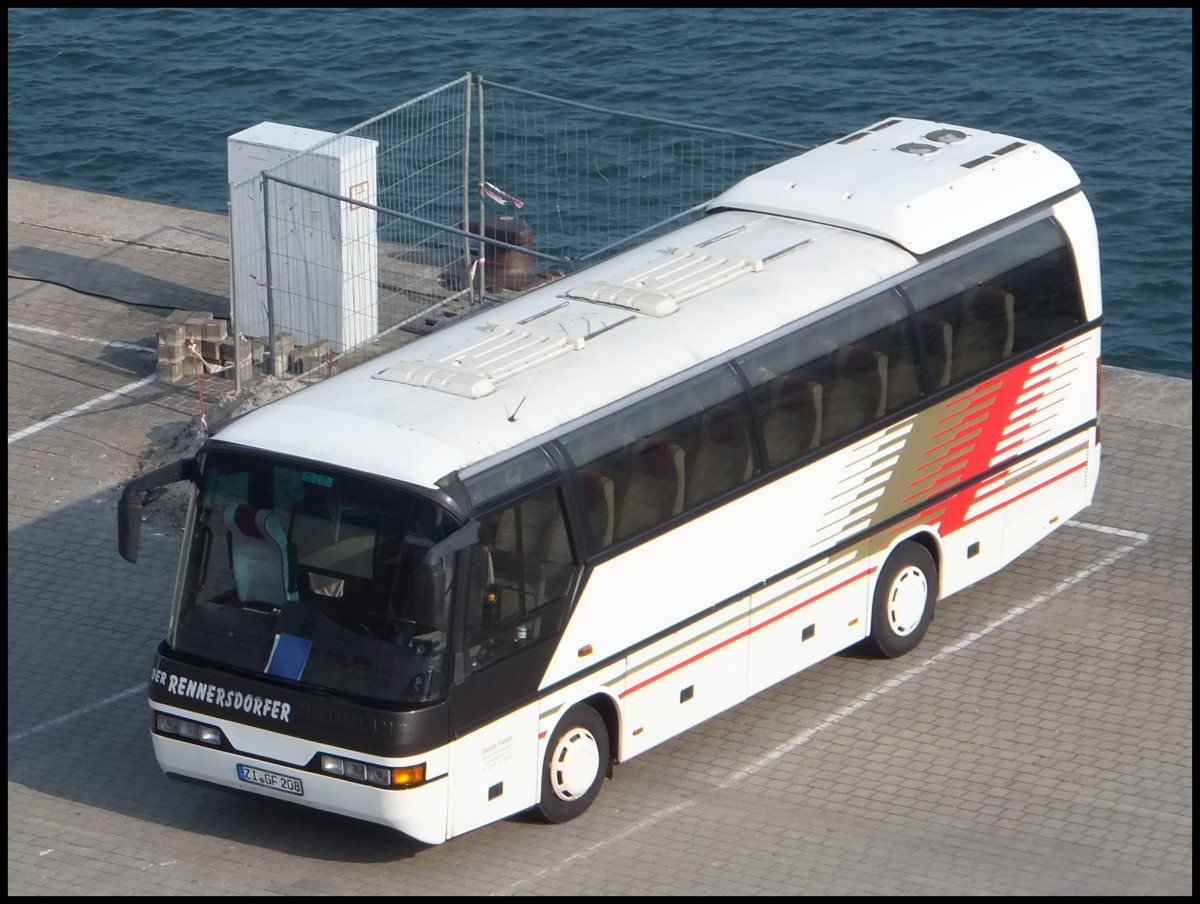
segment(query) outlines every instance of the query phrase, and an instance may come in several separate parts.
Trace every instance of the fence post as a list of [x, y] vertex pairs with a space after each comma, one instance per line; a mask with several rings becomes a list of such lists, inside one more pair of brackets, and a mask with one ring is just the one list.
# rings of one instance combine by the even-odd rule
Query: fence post
[[[471, 193], [471, 122], [472, 76], [469, 71], [466, 75], [466, 82], [462, 142], [462, 222], [464, 231], [469, 231], [469, 213]], [[471, 245], [470, 240], [465, 235], [462, 239], [464, 272], [470, 279]]]
[[[485, 242], [485, 209], [483, 193], [481, 189], [477, 192], [478, 204], [478, 219], [479, 237], [478, 241], [479, 269], [479, 286], [477, 304], [483, 304], [489, 262], [487, 258], [487, 246]], [[479, 124], [478, 131], [478, 172], [480, 185], [486, 180], [485, 156], [483, 80], [480, 76], [476, 81], [478, 100], [477, 104]]]
[[229, 256], [229, 284], [231, 288], [230, 309], [230, 325], [234, 346], [234, 362], [235, 396], [240, 397], [242, 390], [242, 374], [236, 363], [240, 360], [241, 346], [240, 332], [236, 314], [237, 306], [236, 300], [237, 284], [235, 277], [237, 263], [235, 259], [237, 242], [234, 233], [234, 227], [235, 219], [233, 211], [233, 183], [227, 183], [227, 214], [229, 226], [230, 251]]
[[268, 333], [264, 355], [264, 371], [271, 374], [275, 374], [275, 334], [273, 284], [271, 262], [270, 219], [269, 186], [270, 181], [264, 170], [262, 177], [262, 188], [264, 223], [264, 277], [266, 282], [268, 326]]

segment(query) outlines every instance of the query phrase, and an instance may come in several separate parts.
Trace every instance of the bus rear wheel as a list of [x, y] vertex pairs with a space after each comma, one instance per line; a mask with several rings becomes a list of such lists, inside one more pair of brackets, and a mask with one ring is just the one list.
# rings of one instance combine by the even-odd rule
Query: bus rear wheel
[[599, 714], [589, 706], [581, 704], [569, 709], [556, 727], [547, 750], [543, 771], [541, 797], [536, 811], [548, 823], [563, 823], [582, 815], [597, 797], [609, 765], [610, 743], [605, 723]]
[[933, 618], [938, 585], [937, 566], [927, 549], [916, 541], [905, 541], [894, 550], [881, 571], [874, 593], [871, 628], [868, 645], [878, 655], [888, 658], [896, 658], [914, 649], [924, 637]]

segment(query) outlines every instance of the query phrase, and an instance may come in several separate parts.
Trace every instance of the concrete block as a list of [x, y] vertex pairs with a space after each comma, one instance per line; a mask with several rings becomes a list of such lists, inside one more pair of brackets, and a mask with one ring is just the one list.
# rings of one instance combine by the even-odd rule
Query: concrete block
[[255, 371], [254, 366], [249, 356], [245, 356], [239, 361], [235, 363], [231, 357], [227, 363], [228, 365], [225, 370], [221, 371], [222, 376], [231, 380], [238, 378], [244, 383], [248, 382], [253, 378]]
[[186, 339], [186, 330], [184, 324], [180, 323], [173, 323], [159, 329], [158, 334], [158, 342], [160, 347], [163, 345], [183, 345]]
[[280, 378], [284, 377], [288, 372], [290, 364], [290, 356], [295, 347], [294, 338], [290, 333], [280, 333], [275, 338], [271, 358], [272, 372], [275, 377]]
[[181, 383], [187, 374], [184, 361], [174, 362], [169, 362], [160, 360], [157, 364], [156, 369], [157, 378], [160, 382], [177, 383]]
[[228, 326], [227, 322], [223, 320], [212, 319], [201, 324], [202, 332], [202, 339], [207, 342], [219, 343], [228, 336]]
[[326, 365], [329, 359], [330, 347], [328, 340], [321, 340], [310, 345], [298, 347], [292, 351], [289, 362], [289, 371], [294, 374], [304, 374]]
[[167, 363], [177, 363], [186, 359], [189, 355], [186, 346], [182, 344], [159, 344], [157, 351], [157, 361]]

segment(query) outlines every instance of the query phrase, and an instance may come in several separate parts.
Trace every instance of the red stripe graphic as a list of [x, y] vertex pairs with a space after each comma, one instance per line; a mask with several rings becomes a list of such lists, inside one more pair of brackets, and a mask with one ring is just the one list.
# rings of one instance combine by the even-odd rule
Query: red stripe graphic
[[872, 574], [877, 569], [869, 568], [796, 604], [761, 623], [727, 638], [653, 675], [622, 692], [618, 697], [623, 698], [727, 646], [756, 632], [845, 587]]

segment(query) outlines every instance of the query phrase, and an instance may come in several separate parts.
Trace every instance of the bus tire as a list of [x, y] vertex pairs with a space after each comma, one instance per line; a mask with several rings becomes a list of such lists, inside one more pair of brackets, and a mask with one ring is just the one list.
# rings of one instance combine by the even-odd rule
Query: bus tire
[[938, 576], [935, 562], [926, 548], [915, 541], [905, 541], [894, 550], [881, 570], [874, 593], [871, 627], [868, 645], [877, 655], [887, 658], [895, 658], [910, 652], [921, 642], [932, 621], [938, 590]]
[[590, 706], [580, 704], [570, 708], [557, 725], [547, 748], [543, 769], [541, 799], [536, 812], [547, 823], [563, 823], [582, 815], [597, 797], [609, 766], [610, 742], [606, 726], [600, 715]]

